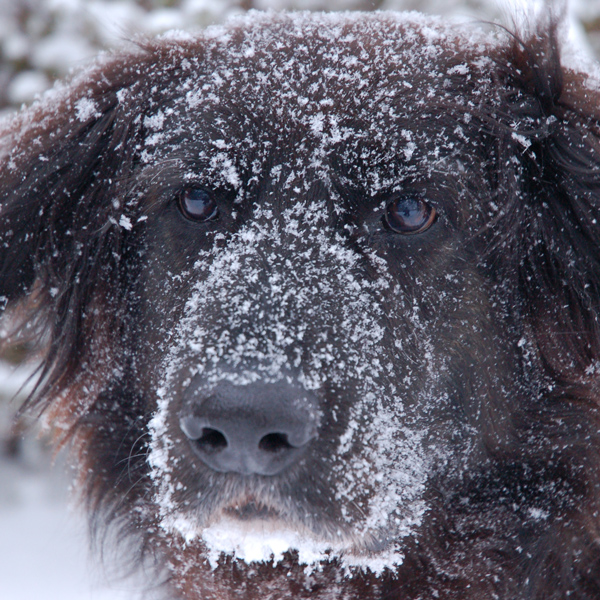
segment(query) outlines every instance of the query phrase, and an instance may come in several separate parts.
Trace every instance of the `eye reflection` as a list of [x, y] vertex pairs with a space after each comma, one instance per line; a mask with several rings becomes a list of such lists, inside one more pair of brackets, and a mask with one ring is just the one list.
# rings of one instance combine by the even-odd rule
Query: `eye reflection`
[[218, 216], [219, 212], [217, 202], [209, 192], [202, 188], [187, 188], [180, 193], [179, 198], [179, 207], [183, 215], [189, 219], [198, 222], [205, 222], [215, 220]]
[[425, 201], [421, 195], [415, 192], [408, 192], [396, 196], [388, 202], [384, 218], [385, 224], [393, 231], [397, 233], [408, 235], [421, 233], [425, 231], [434, 223], [437, 212], [434, 207]]

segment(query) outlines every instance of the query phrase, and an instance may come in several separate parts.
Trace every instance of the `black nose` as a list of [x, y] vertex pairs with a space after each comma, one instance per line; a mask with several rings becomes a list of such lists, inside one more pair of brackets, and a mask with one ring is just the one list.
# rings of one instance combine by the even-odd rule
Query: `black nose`
[[315, 437], [318, 423], [318, 415], [314, 398], [307, 391], [283, 381], [275, 383], [256, 382], [239, 386], [223, 380], [204, 397], [201, 386], [192, 386], [185, 394], [188, 400], [180, 421], [181, 429], [191, 441], [195, 452], [207, 466], [218, 472], [236, 472], [242, 474], [276, 475], [295, 464], [304, 453], [311, 439]]

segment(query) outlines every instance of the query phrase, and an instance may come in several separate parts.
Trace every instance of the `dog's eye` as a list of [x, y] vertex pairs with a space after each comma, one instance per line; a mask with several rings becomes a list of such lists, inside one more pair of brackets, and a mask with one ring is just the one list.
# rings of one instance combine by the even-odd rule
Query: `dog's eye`
[[216, 219], [219, 213], [217, 203], [211, 194], [202, 188], [189, 188], [182, 191], [179, 196], [179, 206], [183, 215], [189, 219], [199, 222], [205, 222]]
[[388, 227], [394, 232], [404, 234], [415, 234], [423, 232], [429, 228], [433, 223], [436, 216], [436, 209], [430, 205], [417, 193], [412, 192], [399, 195], [393, 198], [387, 205], [384, 220]]

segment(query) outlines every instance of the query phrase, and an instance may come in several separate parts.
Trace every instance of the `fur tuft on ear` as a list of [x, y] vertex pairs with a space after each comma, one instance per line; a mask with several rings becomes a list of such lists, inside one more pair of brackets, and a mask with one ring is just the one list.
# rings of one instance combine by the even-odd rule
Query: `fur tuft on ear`
[[583, 77], [561, 65], [556, 20], [550, 20], [524, 42], [516, 38], [499, 71], [505, 92], [501, 100], [502, 112], [496, 111], [496, 158], [494, 168], [498, 175], [499, 203], [504, 207], [495, 225], [495, 245], [501, 246], [505, 260], [498, 273], [513, 302], [519, 305], [544, 363], [553, 380], [563, 384], [562, 390], [590, 397], [590, 376], [600, 369], [600, 125], [598, 118], [600, 92], [588, 86]]
[[[121, 317], [116, 307], [123, 307], [123, 262], [127, 260], [127, 236], [135, 235], [124, 205], [133, 170], [139, 160], [139, 152], [131, 152], [132, 148], [141, 148], [143, 121], [137, 98], [149, 96], [148, 79], [139, 77], [157, 59], [151, 52], [141, 51], [133, 61], [131, 55], [107, 59], [63, 88], [54, 91], [5, 123], [1, 131], [2, 147], [9, 149], [0, 156], [0, 293], [5, 305], [13, 304], [28, 295], [33, 298], [25, 315], [29, 328], [36, 320], [49, 343], [47, 358], [42, 375], [46, 380], [43, 391], [60, 391], [70, 383], [62, 380], [66, 373], [74, 373], [73, 365], [85, 360], [89, 341], [108, 335], [118, 335]], [[95, 310], [100, 304], [113, 306], [114, 310]]]

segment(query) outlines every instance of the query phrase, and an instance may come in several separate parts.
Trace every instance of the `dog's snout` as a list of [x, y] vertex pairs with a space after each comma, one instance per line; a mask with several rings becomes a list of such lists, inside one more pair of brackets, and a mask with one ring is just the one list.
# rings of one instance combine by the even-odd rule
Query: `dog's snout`
[[180, 418], [180, 427], [190, 441], [195, 452], [206, 465], [217, 472], [233, 472], [245, 475], [276, 475], [291, 467], [300, 460], [316, 433], [318, 424], [316, 404], [307, 392], [285, 382], [268, 383], [256, 382], [246, 385], [235, 385], [223, 380], [204, 397], [198, 385], [188, 391], [188, 396], [192, 396]]

